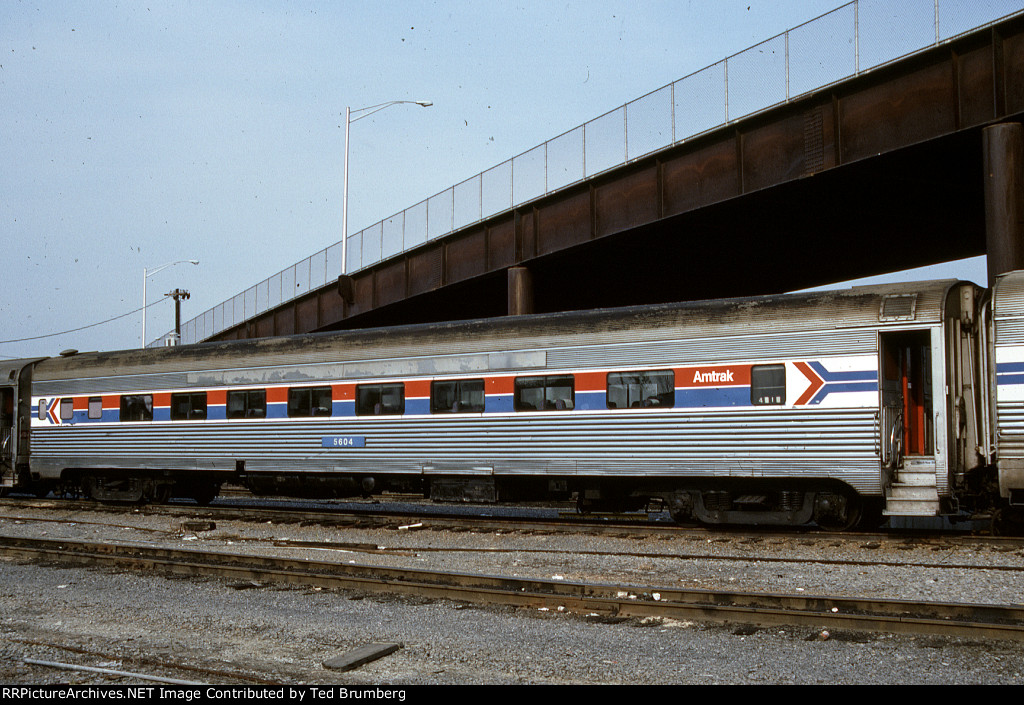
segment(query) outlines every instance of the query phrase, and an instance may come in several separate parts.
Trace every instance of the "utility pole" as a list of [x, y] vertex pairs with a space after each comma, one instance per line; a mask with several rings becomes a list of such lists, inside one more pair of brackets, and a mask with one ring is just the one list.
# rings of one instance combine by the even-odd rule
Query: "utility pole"
[[182, 299], [190, 299], [190, 294], [187, 290], [177, 289], [164, 295], [174, 298], [175, 304], [175, 331], [173, 341], [169, 345], [176, 345], [180, 344], [181, 336], [181, 324], [180, 303]]

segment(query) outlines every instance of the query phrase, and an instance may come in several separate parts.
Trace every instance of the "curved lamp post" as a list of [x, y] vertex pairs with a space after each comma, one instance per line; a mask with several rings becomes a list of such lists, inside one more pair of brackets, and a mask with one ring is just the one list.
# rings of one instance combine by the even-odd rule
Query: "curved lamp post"
[[[347, 273], [347, 222], [348, 200], [349, 148], [349, 130], [351, 123], [357, 121], [394, 105], [401, 104], [414, 104], [423, 107], [432, 107], [432, 101], [416, 101], [396, 100], [353, 110], [349, 107], [346, 108], [345, 143], [343, 198], [343, 229], [341, 274]], [[351, 116], [358, 113], [356, 117]]]

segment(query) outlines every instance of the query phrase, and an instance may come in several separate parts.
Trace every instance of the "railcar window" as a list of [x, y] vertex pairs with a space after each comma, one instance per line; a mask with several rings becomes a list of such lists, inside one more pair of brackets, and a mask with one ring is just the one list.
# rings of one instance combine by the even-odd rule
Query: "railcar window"
[[65, 421], [72, 420], [74, 415], [73, 404], [73, 399], [62, 399], [60, 403], [60, 418]]
[[484, 412], [485, 402], [484, 379], [473, 379], [471, 380], [437, 381], [431, 383], [431, 413], [455, 413]]
[[330, 416], [332, 412], [332, 392], [331, 387], [300, 388], [291, 388], [288, 392], [288, 417], [309, 417]]
[[607, 407], [611, 409], [638, 408], [670, 408], [674, 406], [675, 396], [675, 383], [674, 372], [670, 370], [652, 371], [617, 373], [609, 373], [607, 377]]
[[405, 408], [404, 401], [404, 383], [392, 384], [356, 385], [356, 415], [403, 415]]
[[229, 391], [227, 397], [227, 418], [231, 419], [248, 418], [266, 418], [266, 390], [247, 390]]
[[88, 419], [102, 419], [102, 397], [90, 397], [88, 401]]
[[195, 392], [193, 393], [176, 393], [171, 395], [170, 416], [171, 420], [186, 420], [207, 419], [207, 396], [206, 392]]
[[37, 416], [40, 421], [45, 421], [47, 418], [47, 411], [46, 400], [45, 398], [41, 398], [38, 403]]
[[756, 405], [784, 405], [786, 398], [786, 386], [785, 365], [781, 364], [774, 365], [760, 365], [751, 367], [751, 404]]
[[531, 377], [515, 378], [514, 407], [516, 411], [535, 411], [570, 410], [574, 408], [574, 377], [570, 375]]
[[152, 395], [122, 395], [120, 399], [120, 421], [152, 421], [153, 417], [153, 400]]

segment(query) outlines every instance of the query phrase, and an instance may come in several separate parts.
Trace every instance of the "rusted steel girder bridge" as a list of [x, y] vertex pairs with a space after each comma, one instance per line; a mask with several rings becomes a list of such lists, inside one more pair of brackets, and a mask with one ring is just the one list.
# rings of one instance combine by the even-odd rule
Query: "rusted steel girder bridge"
[[1024, 266], [1021, 196], [1024, 191], [1024, 150], [1019, 122], [1024, 114], [1024, 18], [1017, 16], [727, 125], [482, 220], [345, 276], [330, 275], [326, 284], [216, 332], [196, 335], [195, 340], [228, 340], [360, 327], [781, 292], [988, 253], [990, 275]]

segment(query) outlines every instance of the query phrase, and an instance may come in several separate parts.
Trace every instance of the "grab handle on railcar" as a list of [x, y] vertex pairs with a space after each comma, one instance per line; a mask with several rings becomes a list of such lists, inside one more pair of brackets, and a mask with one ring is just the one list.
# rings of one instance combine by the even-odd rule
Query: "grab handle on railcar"
[[903, 409], [897, 409], [891, 427], [889, 441], [889, 467], [894, 469], [899, 468], [902, 464], [903, 438], [902, 430], [903, 424]]

